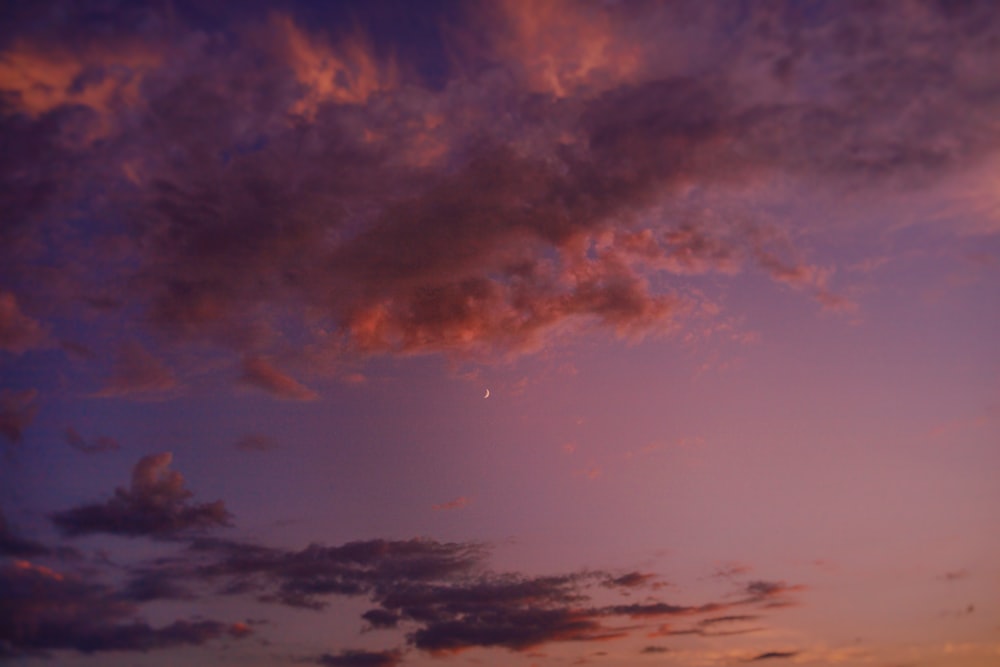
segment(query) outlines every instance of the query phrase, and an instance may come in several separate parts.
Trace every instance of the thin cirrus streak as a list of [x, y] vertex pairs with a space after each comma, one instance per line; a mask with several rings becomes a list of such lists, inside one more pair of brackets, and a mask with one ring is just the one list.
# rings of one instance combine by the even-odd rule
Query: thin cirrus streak
[[711, 667], [756, 662], [986, 666], [999, 650], [990, 620], [997, 586], [997, 316], [1000, 14], [991, 2], [567, 2], [400, 2], [138, 3], [47, 0], [0, 9], [0, 662], [247, 664], [425, 666], [466, 659], [487, 664], [654, 663]]

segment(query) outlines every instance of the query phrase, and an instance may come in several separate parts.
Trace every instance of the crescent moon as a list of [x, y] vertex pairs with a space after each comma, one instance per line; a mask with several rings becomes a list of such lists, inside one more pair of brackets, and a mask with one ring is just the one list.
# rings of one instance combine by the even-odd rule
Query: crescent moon
[[488, 389], [486, 389], [485, 394], [483, 398], [489, 398], [490, 394], [490, 390]]

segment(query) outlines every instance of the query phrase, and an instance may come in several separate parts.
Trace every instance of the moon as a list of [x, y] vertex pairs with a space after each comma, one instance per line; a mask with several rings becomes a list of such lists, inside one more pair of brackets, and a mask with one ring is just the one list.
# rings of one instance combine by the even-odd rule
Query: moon
[[485, 400], [485, 398], [489, 398], [490, 394], [490, 390], [488, 389], [487, 388], [483, 397]]

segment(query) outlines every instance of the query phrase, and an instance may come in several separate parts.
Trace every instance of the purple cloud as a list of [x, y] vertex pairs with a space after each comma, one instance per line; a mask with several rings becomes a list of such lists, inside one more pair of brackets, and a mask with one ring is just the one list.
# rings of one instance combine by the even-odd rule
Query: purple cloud
[[115, 534], [130, 537], [146, 536], [155, 537], [170, 537], [184, 532], [228, 525], [230, 516], [222, 501], [195, 505], [189, 501], [193, 494], [184, 487], [184, 481], [180, 473], [168, 469], [172, 459], [171, 453], [161, 453], [144, 457], [134, 466], [130, 488], [117, 488], [113, 498], [103, 503], [85, 505], [51, 515], [52, 521], [63, 534], [71, 537], [99, 533]]
[[24, 430], [33, 422], [38, 410], [38, 406], [33, 404], [37, 396], [37, 391], [31, 389], [15, 391], [5, 389], [0, 391], [0, 433], [13, 443], [19, 443], [22, 439]]
[[397, 651], [374, 651], [346, 650], [336, 654], [325, 654], [316, 659], [315, 663], [326, 667], [395, 667], [402, 663], [402, 654]]
[[158, 359], [151, 354], [141, 345], [135, 342], [130, 342], [119, 349], [111, 374], [103, 388], [98, 392], [97, 397], [123, 397], [160, 395], [176, 386], [176, 379], [173, 373]]
[[116, 451], [120, 448], [118, 441], [113, 438], [106, 436], [100, 436], [88, 442], [74, 428], [68, 427], [65, 433], [65, 437], [68, 444], [75, 449], [88, 454]]
[[236, 626], [208, 620], [179, 620], [161, 627], [154, 627], [139, 619], [135, 606], [119, 597], [107, 586], [69, 574], [64, 574], [23, 560], [0, 564], [0, 644], [12, 657], [42, 655], [55, 650], [72, 650], [87, 654], [110, 651], [147, 651], [187, 645], [198, 645], [226, 636], [243, 637]]

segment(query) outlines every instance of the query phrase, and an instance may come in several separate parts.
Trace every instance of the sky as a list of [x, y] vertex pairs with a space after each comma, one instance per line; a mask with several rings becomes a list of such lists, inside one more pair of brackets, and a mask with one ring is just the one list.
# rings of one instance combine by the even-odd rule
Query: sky
[[992, 1], [595, 1], [147, 2], [44, 0], [4, 3], [0, 20], [0, 663], [22, 666], [462, 667], [837, 665], [848, 667], [986, 667], [1000, 662], [1000, 7]]

